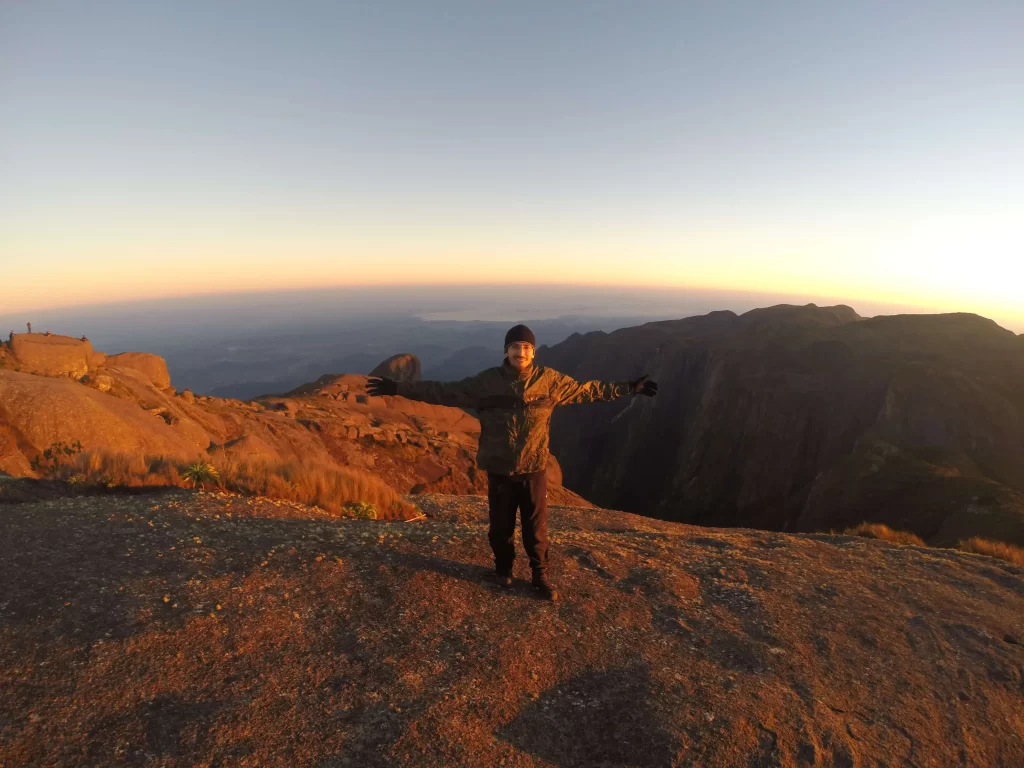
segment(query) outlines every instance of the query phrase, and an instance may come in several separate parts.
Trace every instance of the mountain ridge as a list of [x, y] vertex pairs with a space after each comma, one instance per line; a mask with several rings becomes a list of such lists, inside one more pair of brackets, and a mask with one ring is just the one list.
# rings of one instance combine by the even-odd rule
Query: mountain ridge
[[[780, 530], [804, 530], [839, 498], [828, 494], [841, 465], [870, 451], [859, 446], [879, 445], [881, 454], [903, 455], [908, 462], [866, 464], [860, 473], [909, 469], [905, 476], [887, 475], [904, 495], [912, 493], [914, 480], [929, 473], [933, 484], [942, 485], [941, 477], [986, 480], [1006, 488], [989, 512], [1001, 517], [1004, 532], [1013, 529], [1011, 543], [1024, 543], [1024, 509], [1017, 494], [1024, 491], [1024, 347], [1016, 335], [979, 316], [968, 314], [859, 318], [851, 309], [808, 306], [767, 308], [740, 315], [726, 312], [623, 329], [610, 334], [578, 336], [538, 351], [538, 361], [581, 379], [651, 375], [662, 386], [657, 400], [559, 410], [552, 420], [552, 449], [561, 462], [567, 485], [601, 505], [699, 523], [743, 525]], [[871, 522], [903, 521], [922, 536], [926, 509], [910, 516], [892, 508], [896, 500], [880, 497], [849, 515]], [[948, 514], [968, 515], [964, 505]]]

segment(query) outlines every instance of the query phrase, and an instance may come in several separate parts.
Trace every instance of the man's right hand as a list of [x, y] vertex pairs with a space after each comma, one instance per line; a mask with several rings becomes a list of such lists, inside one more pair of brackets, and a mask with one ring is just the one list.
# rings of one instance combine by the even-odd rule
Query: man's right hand
[[636, 394], [653, 397], [657, 395], [658, 390], [658, 386], [656, 382], [650, 380], [646, 373], [638, 380], [631, 382], [632, 392]]
[[387, 395], [394, 396], [398, 394], [398, 381], [383, 377], [371, 377], [367, 379], [367, 394], [371, 396], [383, 396]]

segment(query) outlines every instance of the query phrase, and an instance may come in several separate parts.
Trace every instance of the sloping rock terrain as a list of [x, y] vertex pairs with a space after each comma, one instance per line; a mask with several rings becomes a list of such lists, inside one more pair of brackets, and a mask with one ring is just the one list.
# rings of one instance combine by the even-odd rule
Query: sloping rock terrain
[[561, 602], [535, 600], [521, 578], [509, 593], [490, 588], [485, 502], [481, 497], [417, 496], [426, 518], [411, 522], [342, 521], [300, 505], [174, 490], [160, 495], [98, 496], [0, 506], [0, 764], [63, 766], [375, 766], [1020, 766], [1024, 759], [1024, 570], [985, 557], [838, 536], [697, 528], [614, 512], [557, 507], [552, 510], [552, 538]]
[[[85, 450], [183, 459], [206, 458], [276, 462], [298, 461], [361, 469], [379, 476], [400, 492], [480, 493], [486, 489], [486, 477], [474, 465], [480, 427], [477, 418], [460, 409], [429, 405], [396, 397], [368, 397], [365, 375], [329, 374], [281, 396], [268, 395], [249, 402], [175, 392], [163, 359], [146, 353], [123, 353], [109, 356], [94, 352], [89, 342], [66, 337], [19, 334], [12, 344], [0, 345], [0, 472], [24, 476], [34, 476], [32, 461], [52, 444], [80, 442]], [[552, 502], [589, 506], [589, 502], [560, 486], [561, 473], [556, 460], [551, 462], [549, 496]], [[412, 355], [397, 355], [380, 365], [385, 372], [408, 377], [418, 376], [420, 361]], [[30, 356], [18, 352], [23, 346], [33, 351]]]
[[559, 345], [538, 350], [537, 360], [581, 379], [627, 379], [647, 373], [661, 385], [658, 398], [558, 409], [552, 421], [552, 450], [560, 458], [566, 485], [598, 504], [685, 522], [801, 531], [827, 530], [866, 521], [885, 523], [913, 531], [932, 543], [947, 544], [964, 532], [1024, 545], [1024, 339], [979, 316], [966, 314], [886, 316], [863, 320], [850, 307], [775, 306], [738, 315], [728, 312], [571, 337]]

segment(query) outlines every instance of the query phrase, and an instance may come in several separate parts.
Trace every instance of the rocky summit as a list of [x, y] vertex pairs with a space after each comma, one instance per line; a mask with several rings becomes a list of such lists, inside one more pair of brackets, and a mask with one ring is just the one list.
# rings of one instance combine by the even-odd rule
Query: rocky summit
[[[17, 334], [0, 347], [0, 471], [19, 476], [34, 476], [33, 462], [51, 445], [79, 443], [84, 451], [183, 460], [218, 460], [313, 463], [328, 467], [341, 467], [369, 473], [401, 492], [481, 493], [486, 487], [486, 478], [474, 465], [480, 422], [464, 410], [416, 402], [399, 397], [371, 397], [366, 394], [366, 375], [329, 374], [291, 391], [244, 401], [205, 396], [174, 389], [163, 358], [135, 351], [111, 355], [93, 351], [90, 342], [57, 335]], [[589, 502], [561, 486], [561, 471], [555, 458], [549, 467], [549, 495], [553, 502], [589, 506]], [[378, 366], [384, 373], [410, 379], [419, 375], [419, 359], [408, 354], [391, 357]]]
[[614, 512], [556, 506], [551, 513], [556, 577], [563, 599], [554, 605], [534, 598], [521, 569], [510, 592], [491, 588], [484, 498], [431, 495], [413, 497], [425, 516], [410, 522], [335, 519], [302, 505], [175, 489], [161, 494], [100, 496], [0, 505], [0, 764], [7, 766], [346, 766], [1024, 766], [1024, 570], [986, 557], [840, 536], [699, 528]]

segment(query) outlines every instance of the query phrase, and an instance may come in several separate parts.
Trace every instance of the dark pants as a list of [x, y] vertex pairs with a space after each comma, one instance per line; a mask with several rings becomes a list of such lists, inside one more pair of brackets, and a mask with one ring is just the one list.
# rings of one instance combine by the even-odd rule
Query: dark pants
[[542, 571], [547, 567], [548, 559], [546, 471], [508, 476], [488, 473], [489, 527], [488, 539], [494, 553], [496, 570], [500, 572], [511, 572], [515, 556], [514, 543], [517, 510], [521, 511], [523, 544], [533, 571]]

